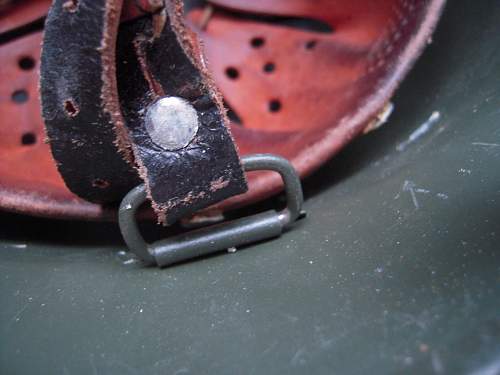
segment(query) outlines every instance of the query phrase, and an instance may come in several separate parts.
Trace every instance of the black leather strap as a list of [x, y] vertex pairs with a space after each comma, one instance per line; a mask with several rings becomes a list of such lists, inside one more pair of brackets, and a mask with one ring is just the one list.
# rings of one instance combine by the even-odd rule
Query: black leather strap
[[[194, 54], [187, 56], [189, 45], [183, 48], [180, 42], [182, 30], [174, 30], [175, 21], [176, 13], [175, 4], [170, 3], [167, 21], [161, 33], [155, 38], [153, 20], [150, 16], [121, 26], [118, 38], [118, 63], [117, 68], [119, 95], [121, 100], [121, 106], [136, 149], [135, 155], [158, 211], [167, 213], [166, 222], [173, 222], [183, 215], [187, 208], [196, 210], [245, 191], [246, 184], [233, 141], [224, 123], [223, 113], [215, 93], [203, 73], [203, 68]], [[193, 141], [185, 148], [175, 151], [167, 151], [154, 144], [145, 129], [145, 111], [152, 102], [163, 96], [175, 96], [187, 99], [197, 111], [200, 123], [198, 132]]]
[[116, 34], [113, 28], [117, 27], [109, 15], [110, 7], [119, 14], [119, 5], [105, 0], [90, 0], [74, 2], [75, 8], [70, 7], [71, 1], [55, 0], [46, 20], [42, 53], [40, 90], [43, 116], [53, 156], [60, 172], [70, 190], [76, 194], [92, 202], [105, 203], [117, 200], [140, 182], [136, 172], [131, 164], [127, 163], [119, 153], [115, 143], [117, 138], [112, 119], [113, 114], [106, 110], [105, 101], [106, 80], [104, 72], [106, 59], [112, 58], [115, 46], [104, 46], [105, 35]]
[[[134, 20], [122, 25], [118, 34], [118, 56], [115, 74], [114, 44], [121, 0], [78, 0], [76, 9], [65, 9], [66, 0], [55, 0], [47, 20], [43, 50], [41, 76], [41, 92], [44, 118], [51, 147], [60, 172], [71, 190], [86, 199], [101, 203], [117, 201], [123, 197], [124, 193], [138, 182], [137, 175], [128, 165], [137, 165], [160, 221], [171, 223], [188, 214], [229, 197], [247, 191], [246, 182], [233, 141], [226, 126], [227, 122], [221, 102], [198, 54], [199, 48], [197, 42], [183, 25], [180, 16], [180, 1], [168, 1], [163, 13]], [[162, 96], [176, 96], [188, 100], [198, 113], [199, 128], [195, 137], [185, 148], [175, 151], [168, 151], [153, 143], [146, 130], [144, 114], [150, 104]]]

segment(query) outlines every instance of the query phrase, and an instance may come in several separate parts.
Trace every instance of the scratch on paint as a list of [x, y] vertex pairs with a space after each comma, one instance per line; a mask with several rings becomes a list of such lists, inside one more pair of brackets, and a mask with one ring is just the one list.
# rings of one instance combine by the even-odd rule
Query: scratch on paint
[[[420, 206], [417, 198], [417, 194], [429, 194], [433, 193], [430, 190], [422, 188], [418, 188], [414, 182], [409, 180], [405, 180], [402, 189], [405, 192], [409, 192], [411, 196], [413, 204], [417, 210], [421, 207]], [[444, 200], [446, 200], [449, 198], [447, 194], [440, 192], [439, 192], [435, 194], [437, 198]]]
[[291, 364], [292, 366], [303, 365], [306, 363], [305, 355], [306, 353], [305, 348], [300, 348], [294, 355], [291, 360]]
[[406, 180], [404, 183], [403, 187], [403, 191], [411, 192], [410, 193], [411, 197], [414, 205], [416, 209], [419, 209], [419, 204], [416, 196], [415, 189], [415, 184], [411, 181]]
[[426, 121], [414, 131], [410, 134], [407, 140], [401, 143], [396, 147], [397, 151], [403, 151], [412, 143], [416, 141], [430, 130], [431, 130], [434, 125], [440, 120], [441, 116], [440, 111], [434, 111], [430, 116], [427, 121]]
[[472, 145], [476, 146], [493, 147], [500, 147], [500, 144], [494, 143], [477, 142], [472, 142]]

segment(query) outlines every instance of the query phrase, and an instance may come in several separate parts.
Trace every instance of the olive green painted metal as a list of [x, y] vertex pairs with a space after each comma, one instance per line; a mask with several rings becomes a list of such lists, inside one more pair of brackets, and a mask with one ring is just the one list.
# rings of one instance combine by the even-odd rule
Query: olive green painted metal
[[124, 197], [119, 208], [119, 225], [123, 238], [129, 249], [135, 255], [146, 265], [151, 265], [155, 264], [161, 267], [166, 267], [181, 262], [215, 253], [224, 249], [234, 251], [237, 247], [277, 237], [300, 217], [306, 215], [302, 211], [303, 193], [299, 176], [289, 161], [279, 156], [268, 154], [256, 154], [243, 157], [241, 161], [244, 171], [268, 170], [278, 172], [283, 180], [285, 192], [287, 199], [287, 207], [280, 211], [273, 210], [194, 230], [166, 239], [149, 244], [145, 241], [140, 233], [136, 220], [136, 212], [147, 199], [146, 189], [144, 185], [137, 186]]
[[[163, 270], [143, 267], [126, 256], [117, 225], [48, 221], [3, 214], [0, 220], [0, 374], [284, 374], [495, 374], [500, 366], [500, 45], [500, 3], [496, 1], [450, 0], [431, 44], [397, 94], [388, 124], [356, 141], [304, 184], [308, 218], [275, 240], [258, 244], [230, 255], [214, 256]], [[148, 241], [166, 237], [166, 233], [152, 225], [141, 229]]]

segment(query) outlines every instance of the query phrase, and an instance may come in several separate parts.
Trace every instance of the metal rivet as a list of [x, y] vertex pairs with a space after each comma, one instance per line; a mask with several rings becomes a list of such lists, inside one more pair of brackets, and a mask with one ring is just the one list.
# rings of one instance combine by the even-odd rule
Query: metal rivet
[[147, 109], [146, 118], [146, 129], [153, 142], [164, 149], [171, 151], [182, 149], [190, 143], [198, 131], [199, 125], [199, 119], [196, 111], [190, 103], [184, 99], [177, 97], [165, 97], [158, 100]]

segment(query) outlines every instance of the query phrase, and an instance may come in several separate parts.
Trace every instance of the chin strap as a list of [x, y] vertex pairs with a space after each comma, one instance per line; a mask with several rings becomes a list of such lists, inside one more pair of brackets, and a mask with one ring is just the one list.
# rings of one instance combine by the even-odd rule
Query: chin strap
[[247, 185], [234, 142], [229, 132], [221, 97], [207, 71], [198, 40], [182, 22], [182, 3], [178, 0], [127, 2], [120, 0], [55, 0], [47, 17], [43, 42], [40, 87], [43, 117], [50, 146], [59, 171], [70, 190], [87, 200], [103, 204], [119, 201], [131, 189], [143, 181], [146, 196], [151, 200], [160, 222], [169, 224], [200, 209], [246, 191]]

